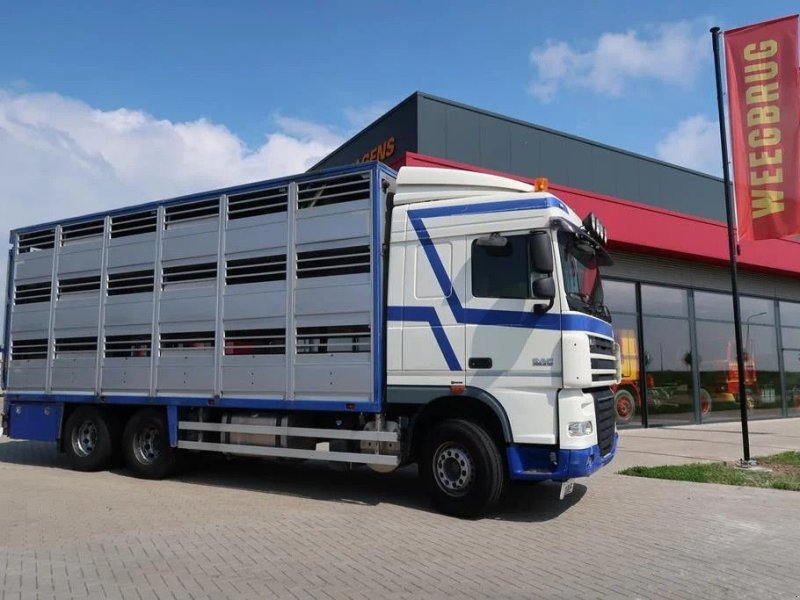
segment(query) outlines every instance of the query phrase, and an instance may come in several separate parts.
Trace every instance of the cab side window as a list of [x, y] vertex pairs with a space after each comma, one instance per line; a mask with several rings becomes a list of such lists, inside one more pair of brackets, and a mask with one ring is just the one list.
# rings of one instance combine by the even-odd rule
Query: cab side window
[[528, 235], [521, 235], [505, 236], [508, 242], [505, 246], [501, 247], [479, 245], [477, 240], [472, 242], [472, 293], [473, 297], [492, 298], [513, 298], [524, 299], [531, 298], [531, 283], [536, 277], [529, 265]]

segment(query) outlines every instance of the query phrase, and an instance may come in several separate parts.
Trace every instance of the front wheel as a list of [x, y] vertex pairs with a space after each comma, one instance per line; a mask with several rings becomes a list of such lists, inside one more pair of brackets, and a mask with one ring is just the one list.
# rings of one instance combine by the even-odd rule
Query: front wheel
[[442, 422], [431, 431], [424, 445], [420, 460], [419, 471], [432, 502], [442, 513], [465, 518], [474, 518], [482, 515], [499, 501], [505, 486], [505, 471], [503, 459], [497, 446], [485, 429], [469, 420], [451, 419]]
[[170, 446], [166, 416], [161, 411], [149, 408], [141, 410], [133, 415], [126, 425], [123, 436], [123, 453], [127, 465], [138, 477], [150, 479], [161, 479], [167, 477], [174, 471], [177, 460], [177, 449]]

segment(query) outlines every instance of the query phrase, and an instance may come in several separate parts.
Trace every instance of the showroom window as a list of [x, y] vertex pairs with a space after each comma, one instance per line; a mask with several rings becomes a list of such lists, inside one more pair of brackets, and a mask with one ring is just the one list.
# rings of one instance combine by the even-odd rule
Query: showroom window
[[785, 379], [785, 392], [789, 416], [800, 416], [800, 303], [780, 302], [780, 312], [782, 339], [782, 350]]
[[615, 339], [620, 346], [621, 364], [621, 382], [615, 389], [616, 420], [619, 427], [637, 426], [642, 424], [642, 396], [640, 392], [640, 375], [639, 334], [636, 304], [636, 284], [622, 281], [604, 280], [603, 285], [605, 301], [611, 313]]
[[[701, 393], [710, 397], [711, 406], [703, 415], [703, 421], [738, 420], [740, 416], [739, 397], [739, 380], [733, 320], [732, 298], [729, 294], [702, 292], [694, 293], [698, 347]], [[774, 310], [774, 301], [749, 297], [741, 297], [742, 339], [744, 350], [746, 401], [752, 418], [772, 418], [781, 416], [783, 412]]]
[[685, 289], [648, 285], [641, 285], [644, 350], [649, 420], [649, 425], [678, 425], [695, 421], [693, 376], [692, 371], [693, 362], [688, 310], [688, 295]]

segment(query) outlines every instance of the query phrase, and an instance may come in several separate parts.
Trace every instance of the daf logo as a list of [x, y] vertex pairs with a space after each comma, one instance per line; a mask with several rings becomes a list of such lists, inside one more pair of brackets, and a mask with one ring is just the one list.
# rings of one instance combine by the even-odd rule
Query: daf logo
[[555, 360], [551, 357], [549, 358], [532, 358], [532, 366], [553, 366]]

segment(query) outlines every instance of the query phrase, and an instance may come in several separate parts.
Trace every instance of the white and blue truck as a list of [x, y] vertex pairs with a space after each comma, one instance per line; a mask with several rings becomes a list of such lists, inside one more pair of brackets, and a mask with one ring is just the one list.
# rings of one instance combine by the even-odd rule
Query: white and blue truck
[[123, 460], [135, 475], [151, 479], [169, 476], [182, 452], [200, 452], [360, 463], [383, 473], [415, 462], [435, 506], [444, 513], [469, 517], [481, 515], [496, 503], [509, 482], [554, 480], [568, 493], [573, 478], [588, 476], [614, 458], [617, 437], [611, 386], [619, 380], [619, 354], [603, 299], [599, 267], [609, 263], [604, 226], [591, 214], [583, 221], [538, 179], [535, 186], [502, 177], [458, 170], [404, 167], [397, 173], [376, 162], [239, 186], [14, 230], [11, 234], [5, 325], [3, 427], [10, 438], [56, 442], [71, 467], [84, 471], [104, 470]]

